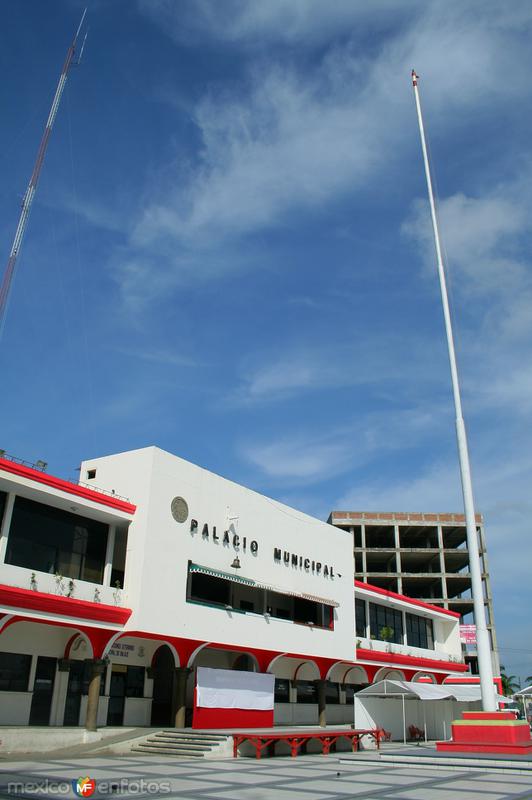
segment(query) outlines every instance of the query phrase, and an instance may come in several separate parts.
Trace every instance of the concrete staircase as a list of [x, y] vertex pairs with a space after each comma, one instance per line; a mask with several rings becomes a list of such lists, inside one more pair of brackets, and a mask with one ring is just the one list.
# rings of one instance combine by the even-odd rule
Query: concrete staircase
[[207, 732], [197, 732], [173, 729], [175, 730], [164, 730], [148, 737], [143, 741], [135, 743], [130, 752], [157, 755], [170, 755], [183, 758], [223, 758], [232, 756], [232, 737], [226, 735]]

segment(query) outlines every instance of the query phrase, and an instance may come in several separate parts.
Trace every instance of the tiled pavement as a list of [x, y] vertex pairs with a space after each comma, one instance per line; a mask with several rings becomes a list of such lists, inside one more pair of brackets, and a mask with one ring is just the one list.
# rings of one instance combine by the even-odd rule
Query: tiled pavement
[[[352, 798], [367, 800], [460, 800], [465, 797], [474, 800], [532, 800], [532, 778], [523, 774], [499, 774], [484, 772], [432, 770], [413, 767], [390, 767], [377, 761], [373, 764], [341, 765], [337, 756], [310, 755], [296, 758], [204, 760], [187, 761], [164, 757], [96, 756], [76, 759], [72, 758], [6, 761], [0, 762], [0, 798], [24, 797], [28, 798], [55, 797], [73, 800], [76, 796], [71, 784], [72, 780], [87, 775], [96, 780], [96, 791], [92, 796], [93, 800], [110, 797], [129, 798], [177, 798], [187, 800], [345, 800]], [[8, 791], [11, 782], [26, 784], [23, 792]], [[51, 782], [65, 782], [59, 790]]]

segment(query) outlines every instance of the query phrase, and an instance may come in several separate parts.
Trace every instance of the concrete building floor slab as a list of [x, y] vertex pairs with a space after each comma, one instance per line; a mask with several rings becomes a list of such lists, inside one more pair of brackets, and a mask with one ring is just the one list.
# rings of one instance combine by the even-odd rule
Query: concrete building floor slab
[[[342, 765], [336, 755], [318, 755], [269, 759], [183, 760], [161, 756], [82, 756], [77, 753], [71, 757], [47, 759], [40, 757], [0, 762], [0, 798], [77, 797], [70, 783], [84, 775], [96, 780], [96, 787], [92, 800], [152, 798], [156, 800], [321, 800], [347, 800], [352, 797], [370, 800], [459, 800], [466, 797], [475, 800], [532, 800], [532, 780], [530, 775], [518, 774], [501, 775], [479, 770], [432, 771], [414, 766], [393, 766], [377, 761]], [[55, 788], [61, 781], [65, 788], [59, 791]]]

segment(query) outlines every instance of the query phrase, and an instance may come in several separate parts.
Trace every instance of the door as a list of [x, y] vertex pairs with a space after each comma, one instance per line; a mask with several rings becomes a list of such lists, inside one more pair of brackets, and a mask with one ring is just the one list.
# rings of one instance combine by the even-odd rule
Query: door
[[166, 726], [171, 724], [174, 683], [175, 665], [173, 654], [167, 645], [162, 645], [155, 654], [153, 664], [154, 676], [151, 721], [151, 726]]
[[113, 667], [110, 684], [107, 721], [107, 726], [120, 726], [123, 724], [126, 688], [126, 673], [125, 669], [119, 671]]
[[30, 725], [40, 725], [45, 726], [49, 725], [57, 662], [57, 658], [38, 656], [35, 679], [29, 722]]

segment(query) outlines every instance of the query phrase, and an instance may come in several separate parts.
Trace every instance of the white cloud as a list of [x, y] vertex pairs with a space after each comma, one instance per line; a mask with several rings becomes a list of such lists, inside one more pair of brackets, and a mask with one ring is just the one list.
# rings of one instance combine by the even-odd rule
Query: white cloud
[[248, 445], [241, 448], [242, 455], [250, 462], [261, 469], [269, 477], [273, 477], [277, 479], [289, 479], [297, 482], [302, 481], [322, 480], [324, 475], [334, 475], [344, 471], [351, 458], [351, 445], [347, 442], [311, 442], [295, 437], [288, 438], [262, 445]]
[[283, 352], [261, 357], [255, 353], [252, 359], [245, 360], [240, 369], [242, 377], [240, 384], [227, 400], [229, 405], [241, 405], [277, 402], [308, 391], [334, 391], [347, 386], [378, 386], [382, 393], [393, 392], [397, 401], [400, 396], [420, 398], [420, 387], [404, 381], [406, 364], [416, 363], [424, 378], [423, 386], [425, 391], [441, 378], [434, 370], [432, 348], [423, 342], [413, 340], [407, 336], [398, 336], [393, 339], [374, 334], [364, 337], [358, 336], [356, 343], [330, 340], [325, 343], [321, 340], [303, 345], [286, 346]]
[[250, 441], [240, 444], [239, 453], [243, 458], [257, 467], [270, 479], [280, 480], [284, 491], [291, 486], [298, 486], [306, 482], [328, 480], [334, 476], [358, 469], [388, 453], [410, 449], [439, 430], [442, 422], [438, 408], [414, 408], [393, 413], [360, 412], [354, 420], [341, 426], [332, 426], [324, 432], [292, 432], [284, 436], [277, 435], [269, 441]]
[[[531, 226], [523, 204], [512, 198], [513, 187], [498, 188], [498, 194], [479, 198], [468, 197], [462, 193], [440, 200], [438, 212], [442, 241], [451, 270], [467, 280], [467, 290], [475, 292], [520, 290], [526, 275], [525, 267], [511, 255], [515, 250], [516, 235], [527, 231]], [[434, 270], [436, 260], [428, 203], [420, 201], [413, 204], [412, 217], [402, 225], [403, 233], [417, 241], [422, 247], [426, 263]]]
[[[205, 273], [219, 277], [232, 268], [229, 258], [217, 263], [218, 270], [210, 270], [208, 252], [239, 245], [266, 228], [287, 226], [295, 215], [308, 215], [375, 182], [389, 163], [398, 161], [411, 145], [415, 116], [409, 76], [411, 65], [417, 66], [430, 87], [426, 103], [440, 132], [458, 112], [463, 120], [489, 105], [495, 115], [498, 104], [508, 102], [509, 95], [528, 96], [531, 91], [525, 76], [532, 59], [528, 45], [513, 33], [532, 19], [532, 7], [521, 2], [500, 10], [477, 3], [411, 3], [397, 11], [402, 24], [389, 25], [397, 4], [386, 1], [368, 6], [339, 1], [333, 5], [299, 0], [255, 4], [198, 2], [193, 3], [141, 2], [139, 8], [159, 22], [167, 32], [178, 37], [191, 31], [231, 42], [252, 40], [254, 36], [287, 39], [299, 45], [308, 36], [318, 36], [326, 46], [320, 61], [299, 63], [289, 51], [269, 50], [254, 59], [245, 79], [233, 82], [222, 91], [214, 86], [197, 104], [193, 113], [203, 145], [185, 176], [169, 164], [175, 188], [162, 194], [155, 185], [146, 195], [150, 199], [136, 223], [131, 242], [133, 252], [161, 252], [170, 285], [176, 272], [178, 281], [200, 281]], [[448, 214], [459, 218], [463, 212], [487, 237], [509, 235], [519, 222], [512, 220], [513, 206], [493, 200], [482, 209], [464, 196], [448, 205]], [[144, 272], [131, 269], [123, 276], [130, 290], [138, 281], [140, 297], [144, 297]], [[367, 27], [385, 25], [374, 51], [367, 50]], [[486, 265], [494, 273], [505, 272], [508, 278], [517, 265], [512, 259]], [[489, 215], [496, 222], [493, 234], [485, 225]], [[518, 76], [512, 68], [516, 61], [521, 64]], [[182, 268], [188, 258], [195, 268]]]
[[405, 0], [399, 5], [393, 0], [374, 0], [370, 5], [354, 3], [350, 0], [335, 0], [333, 5], [325, 4], [319, 0], [271, 0], [261, 3], [253, 3], [246, 0], [225, 0], [221, 3], [210, 0], [183, 0], [178, 4], [170, 0], [139, 0], [139, 8], [179, 43], [184, 44], [207, 38], [234, 43], [261, 45], [274, 42], [295, 43], [299, 45], [315, 44], [356, 26], [365, 24], [382, 27], [405, 16], [413, 9], [421, 5], [419, 0]]
[[439, 463], [434, 463], [423, 474], [410, 478], [400, 477], [394, 482], [387, 473], [386, 484], [381, 485], [360, 483], [339, 497], [335, 506], [335, 510], [383, 511], [428, 512], [460, 511], [462, 507], [458, 466]]

